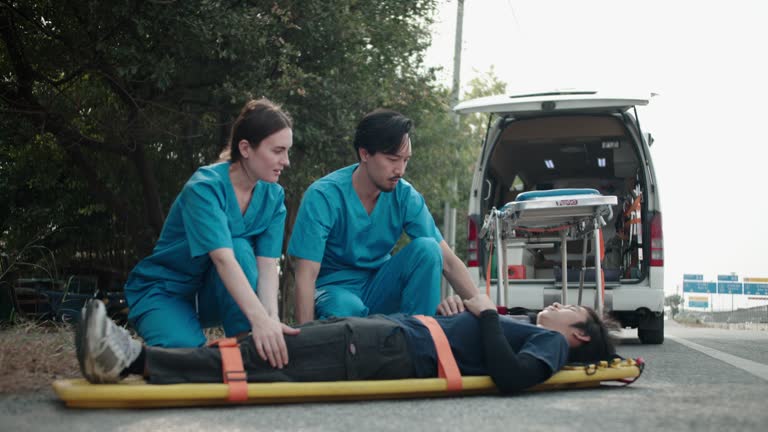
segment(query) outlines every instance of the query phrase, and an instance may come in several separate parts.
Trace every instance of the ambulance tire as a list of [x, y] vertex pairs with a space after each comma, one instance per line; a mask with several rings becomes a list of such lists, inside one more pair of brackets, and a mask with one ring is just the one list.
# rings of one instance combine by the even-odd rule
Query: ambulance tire
[[664, 340], [664, 317], [662, 313], [658, 317], [654, 317], [652, 321], [655, 321], [654, 325], [648, 326], [652, 328], [643, 328], [642, 326], [638, 328], [638, 336], [642, 344], [663, 344]]

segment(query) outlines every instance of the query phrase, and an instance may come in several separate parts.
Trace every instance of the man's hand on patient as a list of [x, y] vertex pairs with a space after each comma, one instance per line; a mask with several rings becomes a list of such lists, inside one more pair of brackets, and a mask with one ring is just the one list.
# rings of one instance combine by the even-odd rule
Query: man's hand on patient
[[442, 300], [437, 309], [437, 313], [440, 315], [447, 316], [454, 315], [463, 312], [465, 308], [464, 304], [461, 298], [457, 295], [451, 295]]

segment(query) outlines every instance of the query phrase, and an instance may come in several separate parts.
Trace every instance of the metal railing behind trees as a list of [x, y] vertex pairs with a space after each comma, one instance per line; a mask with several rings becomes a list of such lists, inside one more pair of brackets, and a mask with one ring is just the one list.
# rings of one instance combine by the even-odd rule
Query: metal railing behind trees
[[732, 311], [710, 312], [702, 312], [695, 314], [705, 322], [724, 323], [768, 323], [768, 305], [763, 305], [749, 308], [739, 309]]

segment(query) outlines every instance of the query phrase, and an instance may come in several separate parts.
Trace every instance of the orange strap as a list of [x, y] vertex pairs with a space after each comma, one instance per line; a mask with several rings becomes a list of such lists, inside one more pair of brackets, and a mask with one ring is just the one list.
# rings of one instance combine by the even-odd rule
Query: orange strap
[[639, 209], [640, 207], [641, 202], [642, 198], [642, 194], [639, 194], [633, 201], [629, 208], [627, 208], [624, 212], [624, 216], [627, 217], [631, 212]]
[[604, 269], [601, 268], [601, 280], [602, 284], [601, 288], [603, 303], [604, 304], [600, 306], [604, 306], [605, 298], [605, 274]]
[[229, 385], [229, 390], [228, 401], [244, 401], [248, 399], [247, 374], [244, 370], [242, 358], [238, 343], [236, 338], [226, 338], [215, 341], [218, 345], [221, 354], [223, 378], [223, 382]]
[[599, 241], [601, 247], [600, 254], [599, 258], [601, 262], [604, 260], [605, 256], [605, 245], [602, 228], [598, 229]]
[[[486, 295], [491, 296], [490, 290], [490, 286], [491, 270], [493, 254], [494, 250], [494, 245], [491, 241], [488, 259], [486, 274]], [[500, 283], [497, 279], [497, 286], [500, 286]]]
[[414, 315], [429, 331], [435, 345], [438, 362], [438, 377], [447, 379], [447, 391], [460, 391], [462, 388], [462, 378], [446, 336], [442, 329], [434, 318], [421, 315]]

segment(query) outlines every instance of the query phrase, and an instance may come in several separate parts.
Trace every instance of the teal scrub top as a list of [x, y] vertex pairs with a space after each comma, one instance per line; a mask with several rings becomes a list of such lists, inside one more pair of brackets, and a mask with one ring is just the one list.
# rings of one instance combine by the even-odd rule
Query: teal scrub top
[[368, 277], [390, 259], [392, 250], [404, 230], [410, 238], [430, 237], [439, 243], [443, 240], [423, 197], [410, 183], [401, 179], [393, 191], [381, 193], [370, 215], [366, 211], [352, 185], [352, 174], [359, 164], [355, 164], [336, 171], [314, 182], [304, 194], [293, 229], [287, 253], [295, 257], [321, 263], [316, 286], [357, 284]]
[[278, 258], [281, 254], [286, 212], [284, 204], [284, 191], [279, 184], [258, 181], [253, 190], [251, 201], [244, 214], [241, 213], [229, 175], [230, 162], [223, 162], [199, 168], [187, 182], [171, 207], [156, 245], [151, 255], [139, 262], [129, 276], [125, 289], [132, 316], [140, 314], [142, 308], [150, 307], [138, 301], [153, 288], [162, 289], [168, 293], [185, 296], [193, 294], [201, 288], [206, 272], [212, 264], [208, 252], [220, 248], [232, 248], [235, 237], [245, 239], [253, 246], [255, 256]]

